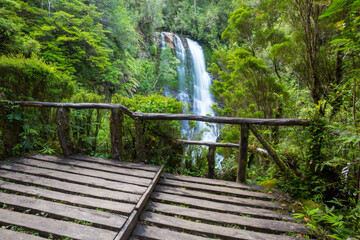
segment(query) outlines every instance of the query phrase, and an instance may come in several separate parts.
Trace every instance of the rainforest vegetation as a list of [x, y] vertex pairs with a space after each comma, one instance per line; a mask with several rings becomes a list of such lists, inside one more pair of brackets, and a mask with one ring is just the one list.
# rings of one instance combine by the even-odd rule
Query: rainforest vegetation
[[[260, 127], [260, 132], [295, 175], [284, 175], [273, 161], [253, 150], [260, 146], [253, 135], [249, 140], [248, 182], [281, 189], [297, 200], [297, 216], [304, 219], [319, 239], [360, 239], [360, 93], [360, 0], [354, 0], [109, 0], [0, 0], [0, 100], [4, 102], [16, 100], [28, 100], [62, 102], [120, 103], [134, 111], [143, 112], [182, 113], [185, 106], [172, 97], [165, 97], [162, 93], [165, 88], [176, 89], [178, 60], [170, 46], [161, 49], [161, 32], [170, 32], [199, 41], [204, 48], [209, 71], [213, 80], [212, 92], [217, 103], [212, 107], [218, 116], [249, 118], [305, 118], [311, 121], [310, 127]], [[0, 155], [2, 159], [28, 152], [37, 152], [47, 154], [63, 154], [56, 135], [56, 109], [37, 109], [1, 104], [0, 119]], [[146, 158], [150, 164], [164, 165], [167, 172], [204, 176], [207, 170], [206, 152], [194, 147], [193, 161], [184, 161], [183, 148], [171, 139], [181, 138], [180, 123], [175, 121], [169, 122], [145, 121]], [[71, 115], [71, 132], [76, 152], [103, 157], [110, 157], [109, 110], [72, 110]], [[224, 158], [221, 168], [217, 168], [215, 177], [230, 180], [236, 179], [238, 149], [217, 149]], [[135, 129], [131, 119], [125, 118], [124, 157], [129, 161], [135, 158]], [[240, 134], [239, 126], [226, 125], [221, 130], [219, 141], [238, 143]]]

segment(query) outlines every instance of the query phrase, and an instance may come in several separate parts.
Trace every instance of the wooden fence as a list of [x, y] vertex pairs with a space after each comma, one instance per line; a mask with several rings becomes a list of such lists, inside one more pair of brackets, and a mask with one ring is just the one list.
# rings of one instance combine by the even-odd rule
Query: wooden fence
[[29, 107], [43, 107], [58, 108], [58, 137], [65, 156], [73, 155], [72, 143], [70, 141], [70, 121], [69, 116], [70, 112], [70, 108], [77, 109], [107, 109], [111, 110], [110, 128], [111, 136], [111, 158], [120, 160], [122, 155], [123, 147], [122, 137], [124, 136], [123, 123], [125, 114], [135, 120], [137, 162], [145, 162], [145, 152], [143, 138], [142, 134], [144, 130], [143, 120], [192, 120], [213, 123], [241, 125], [240, 144], [226, 143], [216, 143], [182, 140], [176, 140], [181, 143], [186, 144], [205, 145], [209, 147], [208, 158], [208, 177], [213, 178], [215, 165], [215, 153], [216, 147], [234, 147], [239, 148], [239, 153], [237, 176], [237, 181], [241, 182], [245, 182], [246, 178], [246, 171], [248, 147], [249, 130], [253, 133], [284, 174], [294, 174], [291, 170], [278, 156], [275, 151], [260, 135], [255, 125], [280, 126], [306, 126], [310, 125], [310, 121], [303, 119], [268, 119], [240, 118], [194, 115], [192, 114], [174, 114], [152, 113], [141, 113], [132, 111], [120, 104], [90, 103], [62, 103], [17, 101], [19, 102], [3, 102], [0, 104], [12, 104]]

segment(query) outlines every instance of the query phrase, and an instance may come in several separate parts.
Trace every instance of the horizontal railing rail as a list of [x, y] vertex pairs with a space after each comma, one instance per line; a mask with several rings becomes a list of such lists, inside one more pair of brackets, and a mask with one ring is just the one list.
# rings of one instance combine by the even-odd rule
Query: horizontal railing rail
[[122, 143], [124, 114], [135, 120], [136, 144], [137, 162], [145, 162], [145, 152], [142, 134], [144, 132], [143, 123], [144, 120], [190, 120], [207, 122], [212, 123], [241, 125], [240, 144], [230, 143], [216, 143], [176, 139], [180, 144], [200, 145], [204, 145], [209, 147], [208, 156], [208, 177], [214, 177], [215, 160], [215, 153], [216, 147], [234, 147], [239, 148], [240, 153], [239, 158], [237, 176], [237, 181], [245, 182], [246, 178], [248, 139], [250, 130], [264, 147], [269, 156], [271, 156], [282, 172], [286, 174], [294, 174], [291, 170], [278, 156], [275, 150], [264, 140], [256, 129], [255, 125], [278, 126], [308, 126], [311, 124], [309, 120], [305, 119], [285, 118], [287, 119], [267, 119], [208, 116], [189, 114], [146, 113], [134, 112], [120, 104], [96, 103], [63, 103], [47, 102], [25, 101], [1, 101], [0, 105], [19, 105], [25, 107], [40, 107], [59, 108], [58, 113], [58, 132], [59, 140], [65, 156], [73, 154], [72, 144], [70, 141], [70, 118], [69, 120], [70, 109], [107, 109], [111, 110], [110, 128], [111, 138], [111, 157], [114, 159], [122, 159]]

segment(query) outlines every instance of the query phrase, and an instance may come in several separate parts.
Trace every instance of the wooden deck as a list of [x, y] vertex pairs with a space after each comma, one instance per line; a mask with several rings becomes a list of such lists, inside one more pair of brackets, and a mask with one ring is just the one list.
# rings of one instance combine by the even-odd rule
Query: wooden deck
[[[300, 239], [293, 237], [306, 232], [307, 228], [293, 221], [292, 217], [287, 212], [287, 204], [276, 202], [276, 195], [262, 192], [260, 186], [235, 183], [225, 181], [165, 174], [160, 178], [162, 168], [148, 165], [129, 163], [90, 157], [76, 156], [65, 158], [36, 154], [32, 154], [6, 162], [0, 162], [0, 220], [0, 239], [43, 239], [51, 236], [55, 239], [84, 239], [88, 240], [117, 239], [224, 239]], [[32, 232], [40, 234], [32, 237]]]

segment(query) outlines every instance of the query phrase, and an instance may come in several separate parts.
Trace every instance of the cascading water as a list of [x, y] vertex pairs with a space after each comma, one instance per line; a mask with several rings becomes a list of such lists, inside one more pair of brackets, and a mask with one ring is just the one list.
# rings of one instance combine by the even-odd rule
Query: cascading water
[[[215, 115], [211, 108], [214, 103], [213, 99], [210, 92], [211, 83], [211, 79], [209, 74], [206, 70], [205, 58], [202, 47], [196, 42], [192, 40], [187, 38], [187, 41], [191, 55], [192, 66], [193, 70], [194, 87], [193, 106], [193, 110], [194, 114], [201, 115]], [[216, 132], [217, 128], [215, 124], [207, 124], [204, 122], [197, 122], [198, 132], [203, 132], [202, 135], [201, 140], [209, 142], [216, 142], [217, 136]]]
[[[175, 39], [174, 43], [176, 52], [176, 56], [180, 61], [180, 63], [177, 68], [178, 76], [178, 100], [181, 101], [187, 106], [190, 104], [189, 89], [188, 91], [186, 82], [187, 78], [187, 57], [185, 48], [182, 42], [182, 41], [178, 35], [175, 35]], [[182, 126], [182, 130], [181, 128], [182, 135], [184, 135], [189, 139], [191, 139], [192, 135], [190, 127], [189, 121], [183, 121], [181, 122]]]
[[[176, 57], [181, 61], [177, 68], [178, 74], [178, 85], [179, 89], [178, 94], [178, 100], [183, 102], [186, 105], [190, 105], [190, 109], [194, 114], [201, 115], [215, 115], [211, 108], [214, 103], [213, 98], [210, 92], [211, 82], [211, 78], [206, 69], [205, 59], [202, 47], [196, 42], [187, 38], [186, 42], [188, 46], [188, 53], [190, 54], [190, 58], [188, 58], [187, 53], [182, 40], [178, 35], [175, 35], [174, 43], [176, 52]], [[217, 130], [217, 125], [203, 122], [197, 122], [197, 127], [195, 132], [190, 127], [189, 121], [182, 121], [182, 134], [191, 140], [195, 136], [199, 137], [202, 141], [213, 142], [215, 143], [218, 135]], [[218, 153], [215, 160], [219, 163], [224, 159]], [[193, 80], [193, 84], [191, 87], [188, 83], [189, 77]], [[193, 96], [191, 98], [191, 92], [193, 92]], [[193, 88], [193, 91], [192, 91], [188, 88]]]

